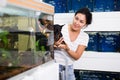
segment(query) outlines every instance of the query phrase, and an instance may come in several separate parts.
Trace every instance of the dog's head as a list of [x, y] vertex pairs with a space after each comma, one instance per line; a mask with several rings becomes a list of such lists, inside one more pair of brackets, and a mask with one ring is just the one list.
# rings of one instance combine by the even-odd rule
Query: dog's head
[[61, 30], [64, 25], [55, 24], [54, 26], [53, 24], [54, 28], [54, 42], [58, 41], [63, 35], [62, 36]]

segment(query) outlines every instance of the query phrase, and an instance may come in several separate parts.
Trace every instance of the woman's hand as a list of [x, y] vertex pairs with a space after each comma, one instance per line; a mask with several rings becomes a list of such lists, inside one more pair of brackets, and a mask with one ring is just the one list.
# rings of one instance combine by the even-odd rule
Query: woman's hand
[[54, 43], [54, 46], [58, 47], [64, 40], [63, 41], [63, 37], [61, 37], [58, 41]]
[[61, 44], [57, 47], [60, 48], [61, 48], [67, 51], [71, 50], [70, 49], [67, 44]]
[[70, 50], [68, 46], [64, 41], [62, 37], [58, 40], [58, 41], [54, 43], [54, 47], [56, 47], [61, 48], [67, 51]]

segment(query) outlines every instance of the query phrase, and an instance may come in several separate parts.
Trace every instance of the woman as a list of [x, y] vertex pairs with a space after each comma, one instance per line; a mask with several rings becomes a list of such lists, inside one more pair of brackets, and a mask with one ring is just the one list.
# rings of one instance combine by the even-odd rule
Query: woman
[[[60, 67], [59, 65], [60, 68], [59, 68], [61, 79], [59, 80], [75, 80], [73, 65], [73, 63], [74, 61], [79, 59], [87, 46], [89, 39], [89, 38], [88, 34], [82, 31], [82, 29], [86, 27], [90, 24], [91, 24], [92, 19], [92, 15], [89, 10], [88, 8], [83, 8], [79, 10], [75, 13], [73, 20], [73, 23], [71, 24], [65, 24], [62, 28], [62, 32], [61, 30], [63, 37], [58, 40], [58, 41], [54, 43], [54, 47], [58, 48], [60, 49], [54, 50], [55, 61], [58, 63], [59, 63]], [[65, 43], [66, 44], [62, 44], [63, 40]], [[63, 72], [66, 71], [66, 73]]]

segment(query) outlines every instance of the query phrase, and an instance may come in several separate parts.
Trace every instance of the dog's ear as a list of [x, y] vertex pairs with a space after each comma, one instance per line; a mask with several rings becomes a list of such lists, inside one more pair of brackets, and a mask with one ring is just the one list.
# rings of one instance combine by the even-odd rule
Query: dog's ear
[[53, 27], [55, 32], [58, 31], [58, 32], [61, 31], [61, 30], [64, 25], [54, 24]]
[[53, 27], [59, 27], [57, 26], [62, 27], [66, 24], [63, 25], [55, 24], [54, 24]]
[[62, 25], [60, 26], [62, 27], [66, 24]]

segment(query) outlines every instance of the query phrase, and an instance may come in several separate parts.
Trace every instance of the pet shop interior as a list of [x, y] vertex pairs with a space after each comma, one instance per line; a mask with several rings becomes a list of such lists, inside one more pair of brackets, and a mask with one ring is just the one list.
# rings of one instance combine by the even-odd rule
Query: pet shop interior
[[54, 62], [54, 50], [53, 46], [54, 40], [54, 31], [53, 26], [54, 24], [58, 24], [62, 25], [71, 23], [74, 16], [74, 14], [79, 8], [86, 7], [90, 10], [93, 16], [92, 24], [91, 24], [86, 28], [83, 30], [89, 35], [89, 39], [88, 46], [83, 53], [81, 57], [81, 58], [74, 62], [73, 66], [74, 70], [75, 78], [77, 80], [120, 80], [120, 0], [0, 0], [0, 80], [59, 80], [59, 64]]

